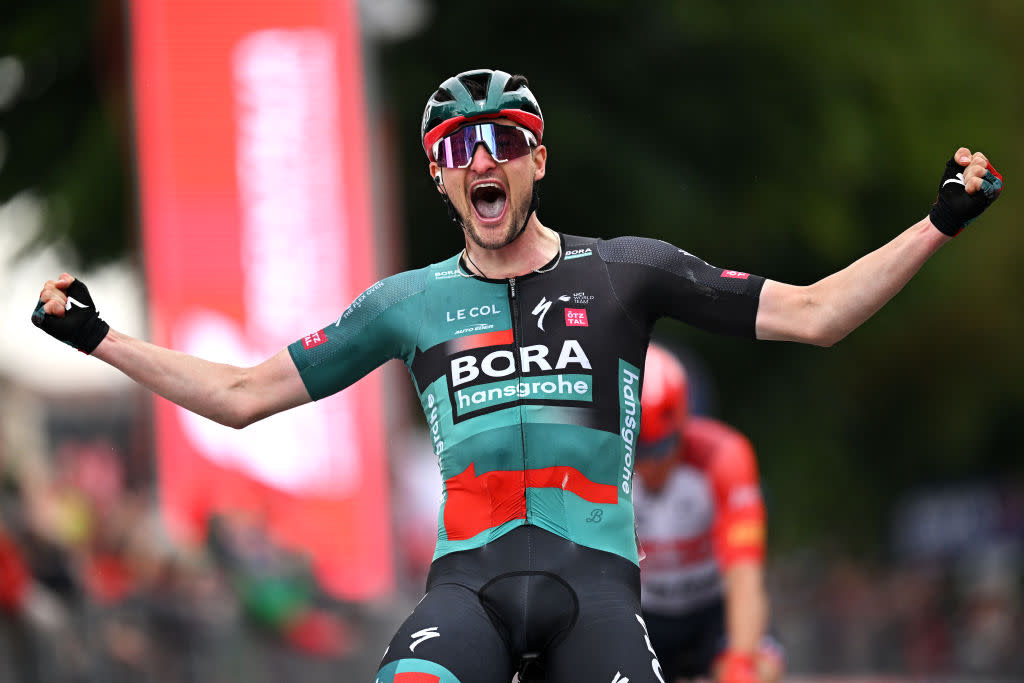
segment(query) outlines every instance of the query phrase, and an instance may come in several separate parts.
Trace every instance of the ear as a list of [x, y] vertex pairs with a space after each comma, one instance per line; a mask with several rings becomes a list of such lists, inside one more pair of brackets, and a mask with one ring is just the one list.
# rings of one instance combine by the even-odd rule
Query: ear
[[546, 168], [547, 150], [545, 145], [539, 145], [533, 150], [532, 154], [535, 166], [535, 171], [534, 180], [536, 181], [542, 179], [546, 173]]
[[442, 171], [442, 169], [437, 162], [430, 162], [428, 169], [428, 171], [431, 176], [436, 188], [441, 194], [445, 194]]

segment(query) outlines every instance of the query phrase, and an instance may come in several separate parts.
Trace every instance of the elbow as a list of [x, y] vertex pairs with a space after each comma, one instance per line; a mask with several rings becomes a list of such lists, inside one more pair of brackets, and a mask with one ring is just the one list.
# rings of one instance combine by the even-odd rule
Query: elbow
[[807, 342], [813, 345], [824, 348], [829, 348], [840, 342], [847, 336], [848, 332], [844, 330], [828, 329], [824, 329], [813, 334]]
[[830, 348], [845, 338], [846, 334], [835, 332], [824, 332], [813, 338], [809, 343], [822, 348]]
[[262, 419], [265, 415], [259, 414], [255, 408], [239, 402], [224, 412], [212, 418], [218, 423], [236, 430], [240, 430]]
[[221, 423], [230, 428], [237, 430], [243, 429], [256, 421], [257, 420], [244, 417], [239, 417], [239, 418], [228, 420]]
[[236, 412], [221, 414], [210, 417], [217, 423], [236, 430], [241, 430], [256, 421], [242, 412]]
[[831, 347], [843, 340], [853, 329], [848, 318], [842, 315], [840, 311], [831, 306], [817, 306], [816, 314], [808, 319], [805, 327], [806, 343], [825, 348]]

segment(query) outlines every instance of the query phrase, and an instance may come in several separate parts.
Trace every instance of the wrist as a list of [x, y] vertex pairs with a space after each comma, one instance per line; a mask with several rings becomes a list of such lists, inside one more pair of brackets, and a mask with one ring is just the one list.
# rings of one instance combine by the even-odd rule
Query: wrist
[[110, 329], [109, 325], [104, 321], [98, 317], [94, 317], [82, 326], [81, 330], [74, 340], [73, 345], [80, 351], [88, 355], [91, 355], [107, 335]]
[[719, 683], [752, 683], [758, 680], [755, 657], [752, 653], [735, 650], [727, 649], [718, 656], [714, 668], [714, 678]]
[[950, 238], [957, 236], [967, 224], [959, 220], [941, 205], [937, 203], [933, 206], [928, 215], [927, 219], [933, 228]]
[[940, 246], [953, 239], [954, 237], [942, 231], [935, 223], [929, 215], [922, 219], [916, 226], [919, 232], [920, 237], [934, 243], [936, 246]]

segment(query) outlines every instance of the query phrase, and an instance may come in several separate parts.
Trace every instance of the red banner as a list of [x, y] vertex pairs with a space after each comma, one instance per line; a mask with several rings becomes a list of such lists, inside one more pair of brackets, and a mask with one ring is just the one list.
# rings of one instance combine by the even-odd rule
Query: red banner
[[[377, 279], [371, 214], [364, 87], [356, 9], [352, 0], [136, 0], [131, 8], [138, 165], [152, 341], [212, 360], [252, 366], [340, 314], [351, 300]], [[311, 554], [323, 585], [334, 595], [350, 599], [372, 598], [393, 587], [381, 382], [377, 372], [337, 396], [266, 419], [241, 431], [227, 429], [157, 398], [155, 416], [162, 503], [171, 529], [180, 538], [198, 542], [210, 514], [233, 508], [256, 511], [277, 543]]]

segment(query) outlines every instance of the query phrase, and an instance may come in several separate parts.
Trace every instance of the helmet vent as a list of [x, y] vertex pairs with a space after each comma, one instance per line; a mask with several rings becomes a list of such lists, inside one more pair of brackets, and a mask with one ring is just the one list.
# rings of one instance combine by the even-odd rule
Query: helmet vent
[[487, 88], [491, 78], [491, 73], [475, 73], [464, 76], [460, 79], [467, 89], [474, 100], [481, 100], [486, 98]]

